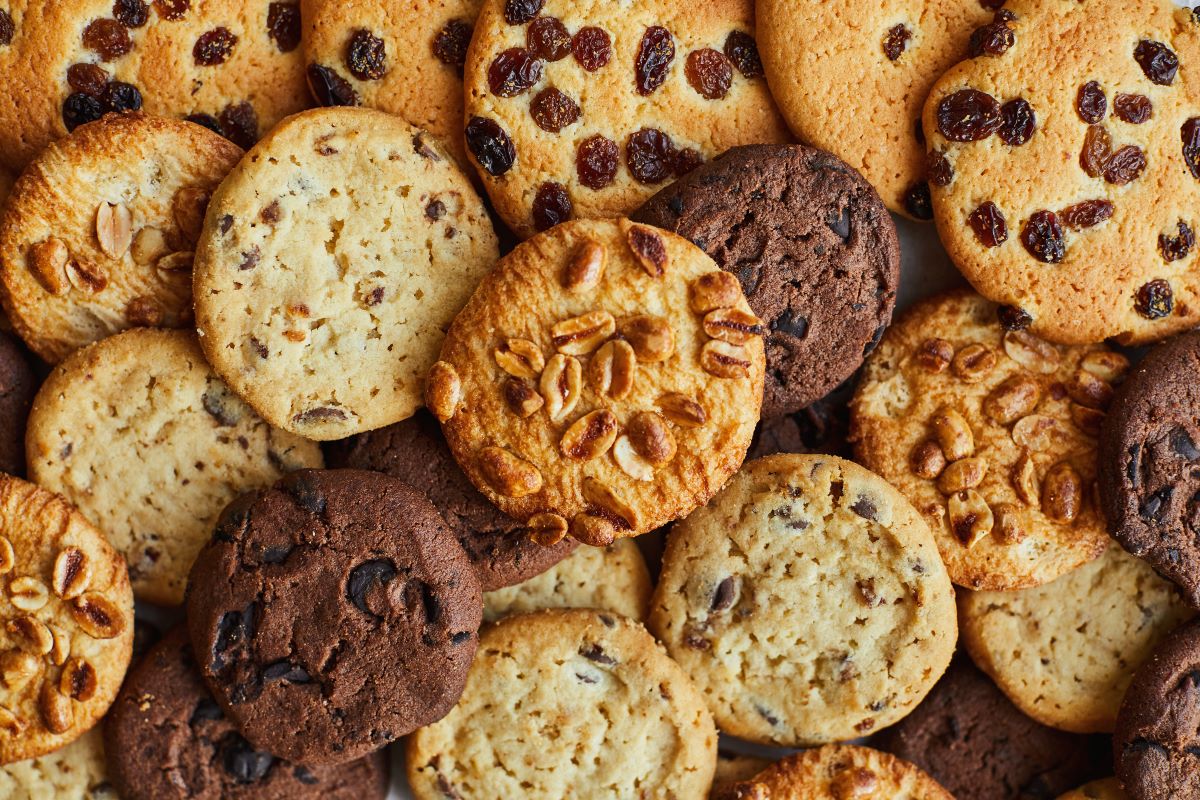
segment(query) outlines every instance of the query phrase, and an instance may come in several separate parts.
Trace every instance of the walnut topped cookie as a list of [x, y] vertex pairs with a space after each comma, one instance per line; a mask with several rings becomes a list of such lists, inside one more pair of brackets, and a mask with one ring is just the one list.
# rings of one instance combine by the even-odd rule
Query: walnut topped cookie
[[1126, 358], [1102, 346], [1057, 347], [1021, 328], [1028, 320], [965, 289], [926, 299], [900, 318], [867, 361], [851, 407], [851, 433], [859, 460], [901, 490], [930, 523], [953, 582], [972, 589], [1005, 590], [1044, 584], [1098, 556], [1110, 542], [1094, 497], [1099, 427], [1116, 384], [1129, 368]]
[[537, 539], [551, 544], [566, 535], [597, 546], [652, 530], [704, 504], [738, 468], [749, 445], [762, 398], [764, 373], [763, 324], [752, 314], [735, 277], [720, 270], [708, 256], [680, 236], [624, 220], [572, 221], [529, 240], [499, 262], [454, 322], [426, 384], [427, 405], [441, 421], [453, 454], [474, 484], [505, 513], [532, 526]]

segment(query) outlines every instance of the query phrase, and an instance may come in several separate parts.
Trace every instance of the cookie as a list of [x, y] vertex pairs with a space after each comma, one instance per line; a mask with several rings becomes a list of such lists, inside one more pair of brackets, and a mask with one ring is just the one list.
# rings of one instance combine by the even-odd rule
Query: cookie
[[331, 466], [383, 472], [406, 483], [426, 495], [438, 510], [467, 553], [475, 568], [484, 592], [518, 584], [541, 574], [572, 552], [576, 544], [568, 539], [547, 547], [532, 541], [530, 528], [503, 514], [474, 487], [454, 461], [436, 420], [422, 408], [411, 418], [377, 430], [360, 434], [331, 448]]
[[649, 532], [705, 503], [741, 464], [759, 413], [763, 382], [762, 324], [751, 312], [735, 279], [682, 237], [629, 222], [589, 220], [566, 223], [518, 246], [490, 272], [452, 325], [426, 386], [427, 405], [441, 422], [453, 454], [473, 483], [503, 512], [534, 527], [540, 541], [556, 541], [567, 533], [586, 544], [607, 545], [616, 538]]
[[77, 352], [53, 370], [36, 397], [26, 437], [31, 479], [75, 503], [86, 517], [101, 528], [129, 565], [130, 579], [138, 599], [174, 606], [182, 602], [189, 569], [225, 506], [243, 492], [272, 484], [287, 471], [324, 465], [318, 444], [272, 428], [227, 388], [207, 364], [193, 332], [142, 329], [123, 332]]
[[581, 6], [571, 0], [483, 0], [465, 66], [465, 139], [468, 152], [501, 218], [522, 239], [565, 220], [626, 216], [665, 183], [736, 144], [789, 142], [790, 136], [768, 91], [754, 37], [754, 4], [749, 0], [718, 0], [697, 4], [678, 0]]
[[1114, 777], [1091, 782], [1077, 789], [1059, 796], [1058, 800], [1128, 800], [1128, 797], [1121, 788], [1119, 783]]
[[18, 171], [50, 142], [109, 112], [143, 111], [158, 116], [184, 118], [222, 134], [244, 149], [284, 117], [310, 106], [303, 68], [299, 3], [289, 0], [247, 4], [240, 0], [70, 0], [49, 6], [37, 0], [10, 0], [0, 30], [0, 73], [8, 77], [7, 90], [0, 99], [0, 165]]
[[753, 777], [768, 767], [771, 763], [768, 759], [750, 755], [719, 750], [712, 785], [708, 797], [717, 800], [728, 795], [735, 785]]
[[76, 349], [129, 327], [188, 327], [192, 324], [191, 258], [210, 194], [242, 155], [235, 145], [200, 127], [181, 121], [136, 114], [108, 116], [47, 147], [17, 181], [0, 225], [0, 298], [15, 330], [39, 357], [56, 364]]
[[95, 727], [64, 747], [42, 756], [0, 767], [0, 795], [13, 800], [53, 800], [60, 797], [69, 800], [119, 800], [116, 791], [107, 778], [103, 740], [100, 727]]
[[8, 334], [0, 332], [0, 472], [20, 476], [24, 475], [26, 463], [24, 439], [27, 419], [39, 381], [24, 349]]
[[918, 704], [950, 663], [957, 635], [953, 590], [927, 525], [904, 497], [868, 470], [834, 456], [776, 455], [747, 464], [711, 502], [672, 528], [647, 624], [702, 691], [721, 731], [753, 742], [789, 746], [808, 746], [856, 738], [893, 724]]
[[130, 659], [133, 634], [133, 600], [124, 563], [102, 534], [61, 497], [14, 477], [0, 474], [0, 572], [5, 574], [3, 600], [0, 604], [0, 671], [5, 687], [0, 696], [0, 765], [46, 755], [72, 742], [96, 724], [115, 698]]
[[762, 415], [767, 418], [798, 411], [828, 394], [856, 370], [891, 321], [899, 281], [900, 251], [895, 226], [874, 189], [847, 164], [831, 154], [798, 145], [757, 145], [734, 148], [657, 193], [632, 215], [631, 219], [675, 232], [696, 244], [739, 280], [753, 312], [764, 321], [767, 368]]
[[1015, 308], [1030, 321], [1032, 332], [1052, 341], [1077, 344], [1113, 338], [1125, 344], [1150, 342], [1200, 324], [1200, 289], [1194, 245], [1200, 197], [1200, 28], [1188, 10], [1160, 0], [1101, 0], [1084, 4], [1014, 0], [1003, 7], [1002, 35], [988, 38], [996, 47], [947, 71], [931, 88], [923, 113], [933, 207], [940, 237], [955, 264], [983, 296]]
[[2, 214], [5, 203], [15, 181], [15, 177], [6, 170], [0, 167], [0, 214]]
[[886, 332], [880, 346], [867, 360], [851, 405], [851, 436], [859, 461], [902, 491], [930, 523], [953, 582], [977, 590], [1013, 590], [1047, 583], [1098, 556], [1110, 542], [1094, 498], [1099, 427], [1115, 384], [1129, 367], [1126, 358], [1101, 346], [1057, 347], [1019, 327], [1004, 310], [969, 291], [959, 290], [928, 298], [909, 310]]
[[702, 697], [679, 668], [638, 622], [591, 610], [554, 610], [510, 617], [485, 631], [462, 700], [446, 718], [420, 730], [406, 740], [407, 773], [416, 800], [443, 800], [448, 797], [520, 797], [532, 800], [569, 797], [702, 798], [712, 781], [718, 737]]
[[960, 627], [965, 644], [973, 659], [1024, 713], [1051, 727], [1081, 733], [1112, 731], [1123, 695], [1135, 671], [1163, 637], [1194, 615], [1170, 583], [1158, 577], [1146, 563], [1113, 546], [1097, 559], [1044, 586], [1009, 592], [963, 592], [959, 594]]
[[434, 140], [395, 117], [367, 109], [336, 108], [305, 112], [277, 127], [252, 150], [214, 194], [197, 252], [195, 273], [196, 319], [205, 353], [220, 376], [273, 426], [317, 440], [337, 439], [406, 419], [421, 405], [421, 381], [435, 358], [446, 327], [497, 258], [497, 241], [491, 222], [471, 183]]
[[309, 766], [347, 762], [382, 748], [389, 742], [445, 715], [459, 699], [476, 646], [482, 613], [481, 592], [469, 560], [429, 501], [404, 483], [378, 473], [357, 470], [301, 471], [288, 475], [271, 488], [243, 496], [226, 509], [191, 571], [187, 599], [188, 631], [204, 679], [226, 713], [253, 747]]
[[953, 800], [952, 796], [932, 778], [913, 765], [886, 753], [856, 745], [828, 745], [784, 758], [749, 780], [736, 785], [723, 796], [727, 800], [843, 800], [849, 798], [868, 800]]
[[412, 125], [433, 133], [461, 164], [467, 165], [461, 127], [463, 120], [463, 73], [467, 50], [482, 0], [430, 0], [374, 2], [367, 0], [302, 0], [303, 41], [309, 84], [317, 103], [327, 106], [361, 105], [399, 115]]
[[1128, 551], [1146, 560], [1162, 575], [1175, 583], [1192, 605], [1200, 609], [1200, 540], [1196, 536], [1200, 525], [1195, 500], [1200, 490], [1200, 478], [1194, 466], [1200, 459], [1200, 424], [1196, 421], [1200, 403], [1200, 391], [1193, 378], [1200, 362], [1200, 333], [1185, 333], [1151, 350], [1119, 389], [1102, 431], [1099, 467], [1100, 496], [1113, 535]]
[[122, 800], [298, 800], [324, 798], [335, 800], [384, 800], [387, 794], [388, 764], [383, 750], [339, 767], [301, 766], [253, 748], [215, 702], [202, 681], [183, 625], [169, 633], [131, 672], [105, 723], [109, 771]]

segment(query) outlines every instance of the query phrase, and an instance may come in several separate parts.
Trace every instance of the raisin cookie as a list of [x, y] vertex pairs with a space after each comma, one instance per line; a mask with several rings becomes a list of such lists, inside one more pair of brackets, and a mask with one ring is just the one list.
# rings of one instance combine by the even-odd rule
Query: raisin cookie
[[582, 6], [572, 0], [483, 0], [465, 67], [465, 142], [498, 214], [522, 238], [570, 218], [616, 217], [630, 213], [660, 185], [737, 144], [788, 142], [788, 131], [768, 91], [754, 37], [754, 12], [752, 0], [656, 0], [633, 3], [594, 3]]
[[1002, 9], [1003, 45], [946, 71], [931, 90], [924, 111], [932, 201], [940, 237], [955, 264], [984, 297], [1019, 309], [1037, 335], [1057, 342], [1079, 344], [1115, 338], [1126, 344], [1156, 340], [1200, 324], [1200, 281], [1194, 245], [1200, 202], [1200, 28], [1188, 10], [1162, 0], [1093, 0], [1083, 3], [1013, 0]]
[[17, 333], [42, 359], [55, 364], [80, 347], [132, 326], [187, 327], [192, 323], [191, 267], [209, 196], [242, 155], [238, 147], [207, 130], [182, 121], [136, 114], [111, 116], [82, 128], [44, 150], [16, 182], [0, 227], [0, 299]]
[[224, 710], [254, 747], [306, 765], [340, 764], [365, 755], [445, 715], [460, 697], [475, 650], [482, 613], [481, 590], [468, 558], [430, 502], [404, 483], [379, 473], [354, 470], [304, 470], [287, 475], [272, 488], [242, 496], [224, 511], [211, 540], [192, 566], [187, 597], [188, 628], [203, 677]]
[[444, 428], [452, 452], [472, 482], [505, 513], [532, 526], [539, 541], [556, 542], [567, 533], [586, 544], [600, 545], [655, 529], [705, 503], [740, 465], [751, 439], [763, 391], [763, 324], [751, 313], [736, 279], [682, 237], [623, 220], [569, 222], [524, 243], [498, 263], [453, 323], [426, 385], [427, 403]]
[[38, 385], [38, 378], [24, 350], [13, 337], [0, 331], [0, 472], [20, 476], [24, 476], [26, 463], [24, 440], [28, 416]]
[[797, 145], [755, 145], [732, 149], [656, 194], [631, 216], [634, 220], [679, 233], [707, 252], [721, 268], [737, 276], [751, 308], [767, 325], [765, 340], [767, 368], [762, 415], [769, 418], [798, 411], [825, 396], [855, 371], [891, 321], [900, 275], [900, 250], [895, 226], [875, 190], [846, 163], [828, 153]]
[[1116, 778], [1108, 778], [1089, 783], [1079, 788], [1059, 796], [1058, 800], [1129, 800]]
[[701, 695], [640, 623], [591, 610], [554, 610], [510, 617], [484, 632], [463, 698], [445, 719], [419, 730], [406, 740], [407, 772], [416, 800], [442, 800], [449, 797], [520, 797], [529, 800], [555, 800], [566, 797], [702, 798], [713, 779], [718, 737]]
[[856, 745], [827, 745], [822, 747], [787, 757], [750, 779], [734, 786], [718, 797], [728, 800], [953, 800], [951, 794], [916, 766], [887, 753]]
[[208, 365], [192, 331], [129, 330], [77, 352], [53, 370], [37, 395], [26, 438], [30, 477], [39, 484], [63, 495], [104, 531], [128, 563], [132, 585], [137, 598], [160, 604], [181, 604], [189, 569], [224, 507], [243, 492], [271, 484], [287, 471], [324, 465], [318, 444], [272, 428], [225, 386]]
[[50, 142], [109, 112], [143, 111], [159, 116], [184, 118], [224, 135], [244, 149], [284, 117], [309, 106], [300, 47], [301, 28], [298, 1], [246, 3], [242, 0], [71, 0], [49, 3], [36, 0], [9, 0], [6, 11], [0, 11], [0, 74], [6, 75], [9, 89], [0, 96], [0, 165], [18, 171]]
[[1020, 328], [1022, 320], [969, 291], [961, 290], [929, 298], [908, 311], [885, 335], [879, 348], [868, 359], [851, 405], [851, 434], [859, 460], [901, 490], [930, 523], [953, 582], [970, 589], [1011, 590], [1048, 582], [1100, 555], [1110, 541], [1094, 498], [1099, 428], [1116, 383], [1129, 367], [1126, 358], [1101, 346], [1058, 347]]
[[446, 327], [498, 256], [497, 239], [484, 205], [467, 178], [434, 140], [393, 116], [368, 109], [318, 109], [293, 117], [273, 130], [244, 159], [214, 195], [197, 251], [194, 279], [196, 317], [206, 355], [222, 378], [272, 425], [315, 440], [330, 440], [381, 427], [411, 416], [421, 402], [421, 381], [436, 357]]
[[0, 672], [4, 686], [0, 693], [0, 765], [45, 755], [73, 741], [97, 723], [114, 700], [130, 660], [133, 635], [133, 599], [124, 563], [98, 530], [61, 497], [16, 478], [0, 474], [0, 572], [4, 589], [0, 612]]
[[721, 731], [755, 742], [788, 746], [806, 746], [856, 738], [894, 723], [920, 702], [949, 664], [957, 636], [953, 590], [927, 525], [904, 497], [866, 469], [834, 456], [775, 455], [747, 464], [709, 504], [672, 528], [648, 624], [704, 694]]
[[108, 781], [104, 746], [101, 728], [97, 726], [66, 746], [45, 755], [0, 767], [0, 796], [14, 800], [53, 800], [58, 797], [67, 800], [120, 800], [112, 784]]

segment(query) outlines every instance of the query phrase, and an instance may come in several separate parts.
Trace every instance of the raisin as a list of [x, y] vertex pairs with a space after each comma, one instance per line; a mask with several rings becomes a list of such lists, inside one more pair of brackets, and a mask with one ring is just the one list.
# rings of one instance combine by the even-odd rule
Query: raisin
[[540, 128], [552, 133], [557, 133], [565, 127], [577, 121], [580, 116], [580, 109], [577, 103], [567, 95], [556, 88], [547, 88], [538, 93], [531, 103], [530, 108], [531, 114]]
[[216, 117], [206, 113], [196, 113], [186, 116], [186, 121], [199, 125], [223, 137], [225, 136], [225, 131]]
[[1163, 44], [1159, 42], [1150, 40], [1142, 40], [1136, 45], [1133, 56], [1148, 79], [1155, 84], [1167, 86], [1171, 85], [1177, 72], [1179, 64], [1176, 54]]
[[572, 51], [575, 58], [586, 71], [593, 72], [607, 65], [611, 57], [611, 38], [605, 30], [597, 27], [588, 26], [580, 29], [572, 39]]
[[299, 7], [296, 3], [278, 2], [269, 3], [267, 22], [268, 37], [275, 42], [278, 51], [286, 53], [295, 50], [301, 40], [301, 19]]
[[70, 66], [67, 72], [67, 81], [72, 90], [94, 96], [99, 98], [109, 80], [109, 76], [105, 70], [94, 64], [78, 63]]
[[1002, 124], [998, 131], [1000, 139], [1011, 146], [1020, 146], [1025, 144], [1029, 141], [1036, 129], [1036, 115], [1029, 103], [1021, 97], [1004, 104], [1000, 110]]
[[741, 31], [733, 31], [728, 35], [723, 48], [725, 54], [744, 77], [751, 79], [763, 77], [765, 73], [755, 39], [750, 35]]
[[708, 48], [689, 53], [685, 67], [686, 78], [694, 90], [706, 99], [715, 100], [723, 98], [728, 92], [732, 83], [733, 71], [731, 62], [721, 52]]
[[218, 27], [201, 35], [197, 40], [193, 48], [193, 55], [195, 63], [200, 66], [212, 66], [224, 63], [230, 56], [238, 40], [237, 36], [224, 27]]
[[347, 46], [345, 61], [347, 68], [351, 74], [360, 80], [378, 80], [386, 74], [386, 49], [383, 40], [375, 36], [368, 30], [359, 28], [354, 32]]
[[1103, 124], [1088, 127], [1080, 157], [1080, 164], [1085, 173], [1091, 177], [1098, 177], [1104, 172], [1105, 167], [1112, 155], [1111, 144], [1111, 138]]
[[1184, 160], [1194, 178], [1200, 179], [1200, 117], [1194, 117], [1187, 120], [1181, 127], [1182, 152]]
[[676, 151], [671, 138], [661, 130], [650, 128], [643, 128], [629, 136], [626, 145], [626, 158], [629, 169], [636, 180], [644, 184], [654, 184], [662, 182], [673, 174]]
[[534, 57], [529, 51], [523, 48], [510, 48], [498, 54], [489, 67], [488, 74], [489, 85], [493, 94], [502, 97], [514, 97], [526, 91], [540, 80], [542, 75], [542, 62]]
[[660, 26], [650, 26], [645, 31], [639, 45], [635, 63], [635, 77], [637, 90], [640, 95], [646, 96], [652, 94], [666, 79], [675, 55], [674, 39], [668, 30]]
[[1140, 315], [1151, 320], [1164, 318], [1172, 314], [1174, 303], [1172, 290], [1169, 283], [1161, 278], [1149, 282], [1138, 290], [1135, 300], [1135, 308]]
[[985, 55], [998, 56], [1003, 54], [1015, 44], [1015, 33], [1002, 19], [997, 19], [992, 22], [981, 26], [974, 30], [969, 41], [968, 52], [971, 57], [980, 57]]
[[540, 58], [553, 62], [559, 61], [571, 53], [572, 47], [572, 40], [568, 31], [561, 21], [554, 17], [547, 16], [537, 18], [529, 27], [527, 31], [527, 46], [530, 51]]
[[1065, 257], [1065, 244], [1063, 232], [1057, 216], [1054, 212], [1042, 210], [1031, 215], [1021, 232], [1021, 240], [1026, 250], [1038, 260], [1047, 263], [1058, 263]]
[[998, 207], [992, 201], [986, 201], [976, 208], [968, 217], [968, 223], [974, 232], [977, 239], [983, 246], [991, 248], [998, 247], [1008, 239], [1008, 232], [1005, 217]]
[[101, 95], [100, 99], [106, 111], [118, 112], [136, 111], [142, 109], [143, 99], [139, 90], [133, 85], [118, 81], [114, 81], [106, 85]]
[[15, 24], [10, 14], [7, 10], [0, 9], [0, 46], [7, 46], [11, 44], [15, 34]]
[[539, 231], [543, 231], [569, 219], [572, 212], [572, 203], [566, 188], [561, 184], [554, 182], [544, 182], [539, 188], [534, 199], [532, 209], [532, 217], [535, 229]]
[[544, 4], [544, 0], [506, 0], [504, 12], [505, 21], [512, 25], [517, 25], [527, 23], [539, 14]]
[[100, 100], [92, 95], [81, 92], [76, 92], [67, 96], [63, 103], [62, 114], [66, 129], [70, 132], [79, 126], [99, 119], [105, 113]]
[[445, 64], [457, 67], [461, 71], [465, 63], [466, 55], [473, 31], [471, 24], [460, 20], [452, 20], [445, 25], [435, 38], [433, 45], [433, 51], [436, 57]]
[[584, 186], [598, 191], [612, 183], [618, 167], [619, 151], [617, 144], [601, 135], [597, 134], [584, 140], [578, 145], [576, 157], [576, 166], [579, 179]]
[[1107, 101], [1105, 93], [1097, 81], [1089, 81], [1078, 89], [1076, 101], [1076, 109], [1079, 116], [1084, 122], [1093, 125], [1102, 121], [1107, 113]]
[[912, 35], [908, 28], [902, 24], [898, 24], [889, 29], [883, 40], [883, 50], [887, 58], [891, 61], [895, 61], [903, 54]]
[[311, 64], [307, 70], [307, 78], [310, 89], [315, 99], [323, 106], [350, 106], [357, 105], [358, 101], [357, 93], [347, 81], [330, 68], [316, 64]]
[[1014, 331], [1023, 330], [1027, 328], [1031, 325], [1033, 320], [1031, 315], [1023, 309], [1009, 305], [1000, 305], [997, 310], [997, 316], [1000, 323], [1003, 328], [1008, 331]]
[[953, 167], [942, 152], [936, 151], [926, 154], [926, 178], [930, 184], [941, 187], [947, 186], [953, 181], [954, 175]]
[[162, 18], [169, 20], [177, 20], [183, 18], [190, 8], [190, 0], [154, 0], [154, 7]]
[[466, 127], [465, 136], [468, 147], [481, 167], [492, 176], [499, 176], [511, 169], [515, 161], [516, 153], [513, 143], [505, 131], [495, 121], [480, 117], [472, 117]]
[[1157, 242], [1164, 261], [1169, 262], [1183, 259], [1188, 256], [1195, 243], [1193, 231], [1183, 220], [1177, 222], [1177, 236], [1171, 236], [1161, 233]]
[[1111, 218], [1115, 207], [1110, 201], [1103, 199], [1095, 199], [1074, 204], [1063, 210], [1060, 215], [1062, 222], [1068, 227], [1075, 230], [1079, 230], [1092, 227]]
[[1114, 152], [1105, 165], [1103, 172], [1104, 179], [1110, 184], [1119, 185], [1127, 184], [1138, 178], [1144, 170], [1146, 165], [1146, 157], [1141, 149], [1133, 145], [1127, 145]]
[[1149, 98], [1143, 95], [1117, 94], [1114, 99], [1114, 113], [1120, 119], [1131, 124], [1141, 124], [1150, 119], [1153, 107]]
[[973, 89], [962, 89], [943, 99], [937, 106], [937, 120], [939, 129], [949, 140], [957, 142], [968, 142], [986, 139], [998, 130], [1003, 123], [1000, 110], [1000, 104], [989, 94]]
[[932, 202], [929, 184], [924, 181], [919, 181], [910, 187], [906, 193], [904, 199], [905, 207], [909, 214], [916, 219], [927, 221], [933, 218]]
[[133, 46], [126, 28], [113, 19], [100, 18], [93, 21], [84, 29], [82, 36], [82, 43], [88, 49], [97, 53], [102, 61], [111, 61], [130, 52]]
[[225, 136], [231, 141], [243, 149], [250, 149], [258, 139], [258, 119], [253, 106], [248, 102], [241, 102], [226, 107], [218, 117]]
[[703, 159], [700, 153], [695, 149], [691, 148], [687, 148], [676, 152], [673, 162], [673, 172], [676, 177], [681, 177], [685, 175], [698, 167], [703, 163]]
[[120, 23], [128, 28], [139, 28], [147, 23], [149, 16], [149, 8], [143, 0], [115, 0], [113, 8], [113, 17]]

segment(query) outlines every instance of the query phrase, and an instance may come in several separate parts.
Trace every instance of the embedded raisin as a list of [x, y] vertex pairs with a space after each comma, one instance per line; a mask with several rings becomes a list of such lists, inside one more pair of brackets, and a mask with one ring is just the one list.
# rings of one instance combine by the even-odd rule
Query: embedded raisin
[[556, 182], [545, 182], [539, 188], [535, 196], [532, 208], [532, 218], [536, 231], [543, 231], [569, 219], [572, 212], [572, 204], [566, 187]]
[[1140, 315], [1151, 320], [1164, 318], [1171, 314], [1174, 306], [1172, 289], [1167, 281], [1162, 279], [1157, 279], [1149, 282], [1138, 290], [1135, 300], [1135, 308]]
[[755, 39], [750, 35], [741, 31], [733, 31], [728, 35], [723, 48], [725, 54], [744, 77], [751, 79], [763, 77], [765, 73]]
[[953, 181], [954, 175], [953, 167], [943, 153], [937, 151], [926, 154], [926, 178], [930, 184], [941, 187], [947, 186]]
[[67, 96], [63, 103], [62, 114], [65, 126], [69, 132], [79, 126], [100, 119], [104, 112], [101, 101], [92, 95], [81, 92], [76, 92]]
[[593, 72], [607, 65], [611, 57], [611, 40], [609, 34], [601, 28], [589, 26], [580, 29], [572, 39], [572, 51], [576, 59], [586, 71]]
[[1181, 127], [1182, 152], [1184, 160], [1194, 178], [1200, 179], [1200, 118], [1194, 117], [1187, 120]]
[[527, 46], [530, 51], [540, 58], [553, 62], [559, 61], [571, 53], [572, 47], [572, 40], [568, 31], [561, 21], [555, 17], [545, 16], [535, 19], [527, 31]]
[[687, 148], [676, 152], [673, 162], [673, 172], [676, 177], [681, 177], [685, 175], [698, 167], [703, 163], [703, 159], [700, 153], [695, 149], [691, 148]]
[[119, 112], [136, 111], [142, 109], [143, 99], [139, 90], [133, 85], [118, 81], [113, 81], [105, 86], [100, 99], [106, 111]]
[[269, 3], [267, 23], [268, 35], [275, 43], [278, 50], [283, 53], [294, 51], [301, 41], [301, 19], [299, 7], [296, 3], [280, 2]]
[[1003, 54], [1015, 44], [1015, 32], [1002, 19], [998, 18], [992, 22], [981, 26], [974, 30], [969, 41], [968, 52], [971, 57], [980, 57], [985, 55], [998, 56]]
[[1085, 173], [1091, 177], [1098, 177], [1104, 172], [1105, 167], [1112, 155], [1111, 144], [1111, 138], [1106, 128], [1102, 124], [1088, 127], [1080, 157], [1080, 164]]
[[94, 64], [79, 63], [69, 66], [67, 73], [67, 81], [72, 90], [97, 97], [101, 95], [109, 80], [109, 76], [105, 70]]
[[580, 109], [577, 103], [567, 95], [556, 88], [547, 88], [538, 93], [531, 103], [530, 108], [531, 114], [540, 128], [552, 133], [557, 133], [565, 127], [577, 121], [580, 116]]
[[0, 9], [0, 46], [7, 46], [11, 44], [15, 34], [15, 24], [10, 14], [7, 10]]
[[713, 100], [721, 99], [727, 94], [732, 83], [732, 63], [721, 53], [708, 47], [689, 54], [685, 67], [686, 78], [694, 90], [706, 99]]
[[1103, 120], [1107, 112], [1107, 101], [1105, 93], [1097, 81], [1089, 81], [1078, 89], [1076, 104], [1076, 109], [1079, 116], [1084, 122], [1090, 125], [1099, 123]]
[[218, 27], [201, 35], [197, 40], [193, 48], [193, 56], [196, 64], [200, 66], [212, 66], [224, 63], [230, 56], [238, 40], [237, 36], [224, 27]]
[[387, 72], [385, 43], [366, 29], [357, 29], [353, 34], [347, 46], [345, 57], [346, 66], [350, 73], [360, 80], [379, 80]]
[[640, 95], [646, 96], [652, 94], [666, 79], [675, 55], [674, 39], [668, 30], [660, 26], [651, 26], [646, 29], [640, 42], [635, 63], [635, 77], [637, 90]]
[[206, 113], [194, 113], [186, 117], [185, 120], [202, 126], [215, 133], [223, 137], [225, 136], [225, 131], [216, 117]]
[[177, 20], [182, 18], [190, 8], [190, 0], [154, 0], [154, 7], [162, 18], [169, 20]]
[[629, 169], [635, 179], [644, 184], [655, 184], [666, 180], [674, 171], [676, 152], [673, 142], [667, 134], [660, 130], [652, 128], [643, 128], [629, 136], [626, 146], [626, 158]]
[[1141, 40], [1135, 48], [1134, 57], [1148, 79], [1152, 82], [1159, 85], [1171, 85], [1178, 69], [1179, 63], [1176, 54], [1160, 42], [1149, 40]]
[[491, 64], [488, 71], [489, 86], [493, 94], [502, 97], [514, 97], [526, 91], [540, 80], [542, 75], [542, 62], [534, 57], [529, 51], [523, 48], [510, 48], [498, 54]]
[[102, 61], [111, 61], [130, 52], [132, 45], [127, 29], [115, 20], [102, 18], [93, 21], [85, 28], [82, 37], [82, 43], [88, 49], [97, 53]]
[[619, 151], [617, 144], [601, 135], [597, 134], [584, 140], [578, 145], [576, 157], [576, 167], [580, 182], [590, 189], [599, 190], [612, 183], [618, 167]]
[[318, 64], [311, 64], [307, 70], [307, 78], [310, 89], [315, 99], [323, 106], [352, 106], [358, 104], [358, 96], [352, 86], [332, 69]]
[[1149, 98], [1143, 95], [1117, 94], [1114, 99], [1114, 112], [1119, 119], [1131, 124], [1142, 124], [1150, 118], [1153, 106]]
[[115, 19], [127, 28], [139, 28], [147, 22], [149, 17], [149, 8], [143, 0], [115, 0], [113, 8], [113, 15]]
[[891, 61], [896, 61], [903, 53], [912, 35], [908, 28], [902, 24], [897, 24], [888, 30], [883, 42], [883, 50], [887, 58]]
[[1110, 184], [1119, 185], [1127, 184], [1138, 178], [1142, 173], [1146, 165], [1146, 157], [1141, 149], [1133, 145], [1127, 145], [1114, 152], [1105, 165], [1103, 172], [1104, 179]]
[[995, 203], [987, 201], [976, 208], [968, 217], [968, 223], [974, 232], [977, 239], [983, 246], [991, 248], [998, 247], [1008, 239], [1007, 223], [1003, 214]]
[[1027, 328], [1031, 325], [1033, 320], [1031, 315], [1023, 309], [1009, 305], [1000, 305], [997, 310], [998, 319], [1002, 327], [1008, 331], [1014, 331], [1023, 330]]
[[1103, 199], [1095, 199], [1074, 204], [1063, 210], [1060, 215], [1062, 222], [1068, 227], [1075, 230], [1090, 228], [1110, 218], [1114, 210], [1114, 206], [1110, 201]]
[[1159, 234], [1158, 245], [1164, 261], [1169, 262], [1183, 259], [1189, 255], [1195, 243], [1193, 231], [1183, 220], [1177, 222], [1177, 235], [1171, 236], [1164, 234]]
[[468, 147], [481, 167], [492, 176], [502, 175], [512, 168], [516, 157], [515, 147], [507, 134], [495, 121], [480, 117], [472, 117], [466, 127], [465, 136]]
[[910, 187], [904, 197], [905, 208], [912, 217], [919, 220], [931, 220], [933, 216], [932, 202], [929, 184], [924, 181], [919, 181]]
[[241, 102], [227, 107], [220, 113], [219, 120], [225, 136], [231, 141], [243, 149], [250, 149], [258, 139], [258, 118], [253, 106], [248, 102]]
[[460, 71], [465, 63], [466, 55], [473, 31], [472, 27], [469, 23], [459, 20], [452, 20], [445, 25], [435, 38], [433, 45], [433, 50], [436, 57], [445, 64], [458, 67]]
[[998, 131], [1000, 139], [1011, 146], [1020, 146], [1026, 144], [1032, 136], [1036, 128], [1036, 116], [1030, 104], [1021, 97], [1004, 104], [1000, 110], [1002, 123]]
[[544, 4], [544, 0], [506, 0], [504, 14], [505, 20], [511, 25], [523, 24], [533, 19], [541, 10]]
[[1055, 212], [1042, 210], [1032, 214], [1021, 231], [1021, 240], [1026, 250], [1038, 260], [1047, 263], [1058, 263], [1065, 257], [1065, 244], [1063, 231]]
[[973, 89], [962, 89], [946, 97], [937, 106], [937, 120], [939, 129], [950, 141], [961, 142], [979, 141], [987, 138], [997, 131], [1003, 123], [999, 103], [989, 94]]

